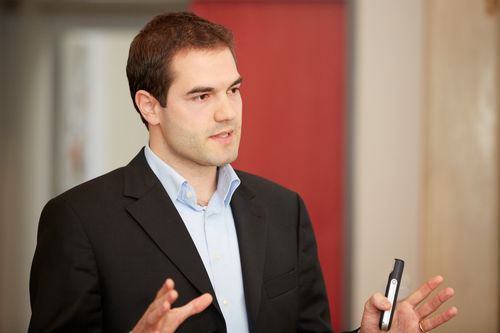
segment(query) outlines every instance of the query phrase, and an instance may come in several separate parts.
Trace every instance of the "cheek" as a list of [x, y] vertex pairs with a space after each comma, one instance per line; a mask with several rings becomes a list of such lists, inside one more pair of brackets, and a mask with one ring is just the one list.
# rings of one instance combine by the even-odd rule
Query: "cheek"
[[242, 103], [240, 98], [239, 101], [236, 101], [233, 106], [235, 114], [236, 114], [236, 118], [240, 120], [241, 122], [242, 114]]
[[242, 99], [240, 94], [239, 96], [235, 97], [234, 99], [234, 103], [241, 111], [242, 105]]
[[197, 112], [193, 110], [188, 109], [184, 103], [174, 103], [172, 102], [167, 108], [164, 113], [163, 116], [164, 127], [168, 129], [169, 128], [173, 130], [178, 129], [190, 128], [191, 124], [194, 120], [194, 116]]
[[166, 124], [165, 131], [167, 132], [163, 133], [168, 136], [171, 140], [187, 142], [195, 142], [203, 139], [210, 131], [208, 126], [209, 122], [206, 117], [202, 117], [198, 114], [197, 116], [186, 117], [185, 115], [177, 117], [174, 119], [170, 119], [170, 123]]
[[162, 126], [163, 136], [168, 140], [166, 141], [178, 140], [179, 137], [187, 135], [186, 131], [189, 130], [189, 126], [186, 125], [186, 121], [180, 114], [176, 113], [169, 109], [162, 119]]

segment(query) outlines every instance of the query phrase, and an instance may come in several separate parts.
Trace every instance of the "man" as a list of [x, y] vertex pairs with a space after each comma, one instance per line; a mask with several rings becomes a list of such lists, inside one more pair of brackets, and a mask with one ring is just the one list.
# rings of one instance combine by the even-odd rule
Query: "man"
[[[241, 135], [242, 105], [240, 93], [241, 79], [236, 66], [231, 33], [225, 28], [188, 13], [159, 15], [148, 23], [131, 44], [127, 69], [127, 74], [134, 104], [149, 132], [149, 144], [126, 166], [76, 187], [50, 201], [43, 210], [40, 220], [37, 247], [32, 267], [30, 286], [32, 309], [30, 332], [242, 332], [331, 332], [328, 303], [310, 221], [302, 200], [297, 194], [256, 176], [232, 170], [230, 163], [236, 159]], [[436, 276], [397, 307], [392, 331], [409, 333], [433, 329], [453, 317], [457, 309], [452, 308], [435, 317], [428, 317], [454, 293], [452, 289], [445, 289], [430, 301], [422, 302], [443, 280]], [[367, 302], [360, 329], [362, 333], [378, 332], [379, 311], [391, 308], [388, 300], [377, 293]]]

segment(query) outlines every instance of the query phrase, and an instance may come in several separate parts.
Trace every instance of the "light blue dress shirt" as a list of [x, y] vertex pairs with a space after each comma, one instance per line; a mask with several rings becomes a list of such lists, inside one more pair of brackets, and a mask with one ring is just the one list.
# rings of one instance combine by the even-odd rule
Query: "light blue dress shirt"
[[144, 150], [146, 159], [149, 165], [162, 184], [180, 215], [195, 245], [207, 272], [215, 292], [217, 300], [221, 308], [226, 324], [228, 333], [245, 333], [249, 332], [238, 243], [234, 222], [230, 204], [231, 198], [241, 181], [229, 164], [223, 166], [218, 169], [218, 177], [217, 188], [207, 206], [203, 207], [197, 204], [196, 194], [189, 182], [163, 161], [146, 145]]

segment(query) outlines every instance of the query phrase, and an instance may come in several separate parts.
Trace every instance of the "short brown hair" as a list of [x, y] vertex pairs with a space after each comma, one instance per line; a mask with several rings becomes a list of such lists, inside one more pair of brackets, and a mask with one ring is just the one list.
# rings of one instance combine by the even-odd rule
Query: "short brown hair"
[[[221, 47], [228, 47], [234, 55], [233, 38], [232, 33], [224, 26], [210, 22], [192, 13], [182, 12], [178, 13], [169, 13], [156, 16], [149, 22], [145, 26], [134, 39], [130, 45], [129, 54], [126, 70], [130, 91], [135, 108], [140, 115], [139, 109], [135, 102], [135, 95], [138, 90], [144, 90], [152, 94], [164, 108], [167, 102], [166, 97], [173, 78], [170, 69], [171, 62], [175, 54], [182, 50], [191, 49], [213, 49]], [[147, 122], [141, 115], [141, 119], [148, 126]]]

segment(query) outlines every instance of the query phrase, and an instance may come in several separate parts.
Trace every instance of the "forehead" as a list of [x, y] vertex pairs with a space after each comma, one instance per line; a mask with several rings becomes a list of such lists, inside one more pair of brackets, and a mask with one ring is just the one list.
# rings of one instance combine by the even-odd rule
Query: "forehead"
[[171, 61], [170, 68], [173, 79], [171, 89], [175, 85], [188, 87], [199, 85], [216, 87], [218, 85], [234, 82], [239, 76], [234, 56], [228, 47], [214, 49], [206, 50], [192, 49], [182, 50], [175, 54]]

